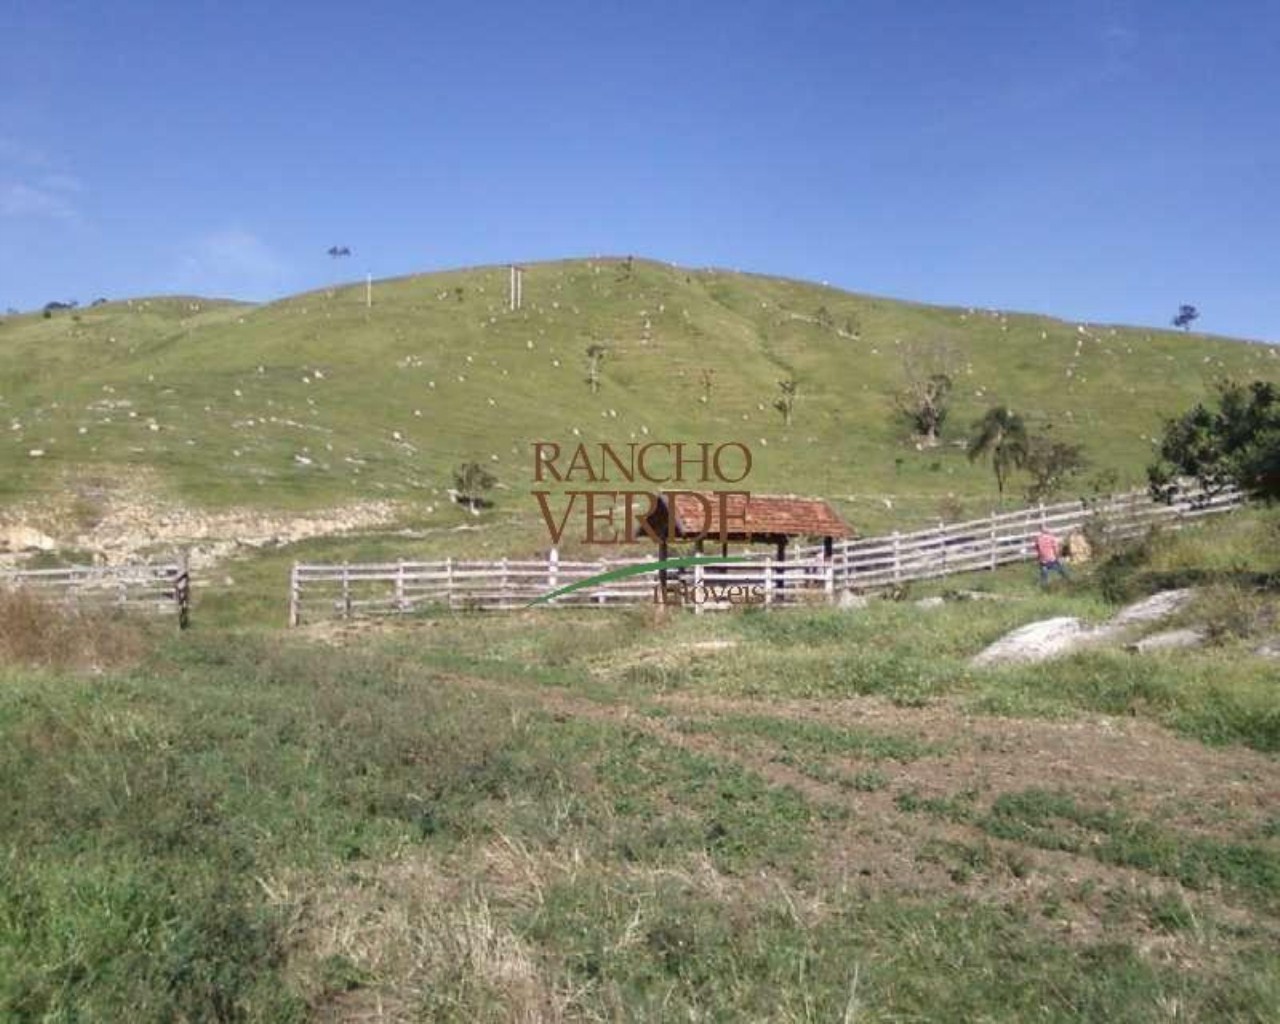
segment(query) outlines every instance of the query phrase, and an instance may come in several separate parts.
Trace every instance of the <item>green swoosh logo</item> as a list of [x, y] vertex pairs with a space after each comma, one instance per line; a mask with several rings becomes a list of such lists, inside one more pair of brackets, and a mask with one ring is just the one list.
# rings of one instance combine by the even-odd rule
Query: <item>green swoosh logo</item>
[[578, 590], [633, 576], [646, 574], [672, 568], [679, 568], [698, 565], [720, 564], [750, 561], [752, 556], [690, 556], [623, 567], [595, 575], [544, 594], [526, 603], [526, 608], [539, 604]]

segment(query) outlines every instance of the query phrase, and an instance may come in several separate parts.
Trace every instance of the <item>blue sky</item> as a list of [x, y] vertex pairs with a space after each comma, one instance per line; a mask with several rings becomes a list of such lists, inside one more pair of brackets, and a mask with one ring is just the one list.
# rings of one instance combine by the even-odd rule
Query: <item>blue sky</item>
[[[0, 7], [0, 308], [176, 291], [264, 299], [331, 281], [479, 264], [609, 253], [772, 273], [922, 301], [1040, 311], [1078, 319], [1164, 325], [1183, 301], [1199, 306], [1204, 330], [1280, 342], [1280, 5], [1261, 2], [864, 3], [762, 2], [327, 3], [67, 3], [6, 0]], [[338, 265], [324, 253], [331, 244], [350, 245], [354, 256]]]

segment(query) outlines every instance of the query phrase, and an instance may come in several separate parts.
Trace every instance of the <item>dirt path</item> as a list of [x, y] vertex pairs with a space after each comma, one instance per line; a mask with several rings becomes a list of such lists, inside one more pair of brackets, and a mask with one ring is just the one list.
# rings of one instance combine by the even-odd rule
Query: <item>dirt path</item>
[[[873, 696], [837, 701], [764, 701], [672, 695], [645, 698], [670, 714], [658, 718], [628, 703], [594, 700], [563, 688], [446, 673], [440, 681], [518, 704], [531, 704], [557, 718], [605, 722], [634, 729], [670, 745], [743, 767], [775, 786], [794, 788], [814, 806], [845, 811], [821, 830], [816, 839], [825, 883], [844, 888], [865, 886], [907, 894], [962, 893], [985, 901], [1016, 906], [1034, 916], [1051, 895], [1073, 893], [1048, 927], [1074, 940], [1093, 940], [1118, 928], [1107, 893], [1177, 893], [1187, 904], [1224, 922], [1258, 925], [1258, 920], [1240, 897], [1212, 890], [1186, 892], [1174, 881], [1135, 869], [1107, 864], [1083, 854], [1043, 849], [990, 837], [979, 826], [940, 815], [904, 811], [897, 801], [903, 792], [944, 799], [969, 791], [984, 805], [1002, 793], [1038, 788], [1069, 791], [1080, 802], [1108, 806], [1116, 800], [1143, 819], [1157, 811], [1162, 826], [1233, 835], [1280, 806], [1280, 764], [1273, 758], [1240, 748], [1213, 749], [1175, 737], [1147, 722], [1098, 718], [1063, 723], [965, 716], [952, 707], [900, 708]], [[746, 743], [704, 728], [727, 715], [816, 722], [917, 739], [937, 747], [939, 752], [903, 762], [849, 757], [832, 759], [850, 780], [858, 770], [873, 769], [884, 777], [884, 786], [869, 792], [810, 774], [788, 763], [782, 746], [752, 735]], [[1173, 957], [1181, 939], [1153, 934], [1143, 921], [1133, 921], [1139, 943]]]

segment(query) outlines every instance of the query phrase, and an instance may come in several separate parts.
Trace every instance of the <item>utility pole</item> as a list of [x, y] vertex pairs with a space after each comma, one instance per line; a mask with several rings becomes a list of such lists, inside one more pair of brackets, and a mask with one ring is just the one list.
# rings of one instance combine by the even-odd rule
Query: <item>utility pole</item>
[[516, 311], [522, 307], [523, 275], [524, 268], [515, 264], [511, 264], [509, 269], [510, 273], [509, 283], [510, 311]]

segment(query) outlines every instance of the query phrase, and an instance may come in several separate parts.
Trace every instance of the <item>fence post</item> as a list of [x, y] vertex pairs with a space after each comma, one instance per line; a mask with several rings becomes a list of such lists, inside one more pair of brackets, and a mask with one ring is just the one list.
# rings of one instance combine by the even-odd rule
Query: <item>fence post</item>
[[699, 601], [699, 596], [702, 590], [704, 581], [704, 566], [698, 562], [693, 567], [693, 585], [692, 596], [693, 608], [695, 615], [701, 614], [704, 610], [705, 596], [703, 601]]
[[892, 535], [893, 575], [893, 580], [895, 584], [899, 583], [901, 578], [900, 533], [895, 530]]
[[[603, 590], [597, 592], [595, 599], [597, 603], [603, 606], [606, 603], [605, 594]], [[607, 569], [606, 561], [602, 558], [597, 561], [598, 573], [604, 573]]]
[[834, 564], [832, 560], [827, 560], [824, 564], [824, 590], [826, 595], [827, 603], [834, 603], [835, 585], [835, 575]]
[[342, 593], [343, 619], [350, 619], [352, 608], [350, 589], [349, 568], [348, 563], [344, 562], [342, 572]]
[[453, 610], [455, 605], [454, 600], [454, 580], [453, 561], [450, 555], [446, 560], [445, 564], [446, 576], [446, 587], [447, 601], [449, 609]]
[[558, 588], [558, 576], [559, 560], [557, 547], [552, 547], [549, 552], [548, 557], [548, 575], [547, 580], [548, 592], [552, 592]]
[[989, 520], [990, 566], [990, 570], [994, 572], [996, 570], [998, 562], [997, 555], [997, 529], [996, 514], [994, 510], [991, 510]]
[[773, 560], [772, 556], [766, 556], [764, 564], [765, 596], [765, 605], [773, 603], [774, 577]]
[[298, 563], [294, 562], [290, 572], [289, 605], [289, 616], [288, 623], [290, 627], [296, 627], [300, 625], [300, 592], [299, 569]]
[[403, 614], [408, 611], [405, 596], [405, 568], [403, 560], [398, 560], [395, 581], [395, 601], [398, 614]]
[[943, 519], [939, 518], [938, 525], [938, 529], [940, 549], [940, 560], [942, 575], [946, 575], [947, 555], [947, 541], [945, 523]]
[[508, 602], [509, 578], [508, 561], [505, 557], [500, 561], [500, 572], [498, 606], [501, 609], [506, 609]]
[[188, 629], [190, 620], [191, 588], [188, 554], [184, 553], [178, 566], [178, 574], [174, 580], [174, 596], [178, 617], [178, 625], [180, 630]]

